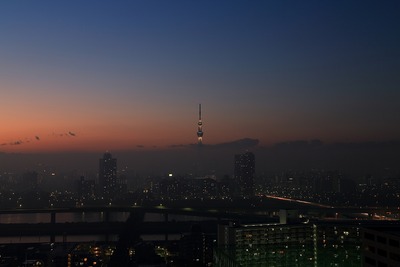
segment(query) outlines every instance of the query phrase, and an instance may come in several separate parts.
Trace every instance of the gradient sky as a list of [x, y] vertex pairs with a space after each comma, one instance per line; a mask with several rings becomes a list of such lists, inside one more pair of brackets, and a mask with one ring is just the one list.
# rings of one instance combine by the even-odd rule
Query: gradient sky
[[326, 142], [371, 141], [400, 140], [400, 1], [98, 1], [0, 1], [0, 151], [13, 152], [127, 150], [196, 143], [197, 109], [199, 103], [203, 104], [204, 143], [213, 144], [249, 137], [259, 139], [261, 145], [269, 145], [279, 141], [320, 139]]

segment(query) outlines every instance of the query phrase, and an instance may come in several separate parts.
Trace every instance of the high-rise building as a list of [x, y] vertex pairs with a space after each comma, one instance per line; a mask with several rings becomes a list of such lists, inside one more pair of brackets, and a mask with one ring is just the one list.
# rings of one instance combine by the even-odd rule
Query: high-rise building
[[363, 229], [362, 240], [362, 247], [363, 245], [362, 254], [362, 258], [363, 266], [389, 266], [387, 267], [396, 266], [400, 266], [400, 235], [399, 226], [389, 225], [385, 226], [366, 227]]
[[77, 182], [77, 191], [80, 199], [83, 200], [94, 199], [96, 194], [95, 193], [95, 181], [93, 180], [88, 180], [83, 176], [81, 176], [79, 180]]
[[216, 238], [214, 235], [206, 234], [203, 232], [200, 225], [192, 225], [191, 233], [182, 237], [179, 243], [179, 254], [180, 262], [182, 266], [211, 266], [213, 259], [212, 250], [213, 246], [213, 242]]
[[236, 194], [241, 197], [250, 197], [254, 196], [254, 186], [255, 164], [255, 158], [254, 154], [250, 152], [247, 152], [243, 154], [239, 154], [235, 155], [234, 160], [235, 160], [234, 165], [234, 174], [235, 180], [237, 187]]
[[32, 190], [37, 191], [39, 183], [39, 176], [37, 172], [27, 172], [23, 174], [22, 179], [22, 183], [20, 186], [21, 189], [26, 190]]
[[114, 197], [117, 191], [117, 160], [111, 157], [113, 156], [108, 152], [103, 155], [103, 156], [104, 157], [99, 160], [99, 182], [101, 190], [102, 196], [108, 199], [109, 199]]

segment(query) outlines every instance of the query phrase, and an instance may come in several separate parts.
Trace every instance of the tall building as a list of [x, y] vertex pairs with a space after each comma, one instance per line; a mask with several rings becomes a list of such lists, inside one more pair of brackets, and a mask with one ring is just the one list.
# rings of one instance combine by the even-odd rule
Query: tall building
[[250, 152], [247, 152], [243, 154], [239, 154], [235, 155], [234, 160], [235, 160], [234, 165], [234, 174], [236, 185], [237, 185], [236, 194], [241, 197], [250, 197], [254, 196], [254, 186], [255, 164], [255, 158], [254, 154]]
[[203, 232], [200, 225], [192, 225], [191, 233], [184, 236], [180, 239], [179, 246], [179, 250], [180, 266], [211, 266], [213, 261], [213, 257], [212, 253], [213, 243], [216, 237], [214, 235], [206, 234]]
[[88, 180], [83, 176], [81, 176], [79, 180], [77, 182], [77, 190], [79, 197], [82, 201], [85, 200], [94, 199], [96, 194], [95, 193], [95, 181], [93, 180]]
[[37, 172], [27, 172], [23, 174], [22, 179], [22, 183], [20, 186], [21, 189], [26, 190], [31, 190], [36, 191], [38, 190], [39, 182], [39, 176]]
[[203, 133], [202, 128], [202, 123], [201, 108], [201, 104], [199, 104], [199, 112], [198, 129], [197, 133], [198, 139], [198, 145], [201, 146], [202, 144]]
[[102, 156], [104, 157], [99, 160], [99, 182], [103, 197], [107, 198], [108, 199], [113, 198], [117, 192], [117, 161], [114, 157], [113, 159], [111, 154], [107, 152]]
[[400, 235], [399, 226], [388, 225], [390, 226], [384, 226], [366, 227], [363, 229], [362, 242], [363, 249], [362, 250], [362, 256], [363, 266], [382, 266], [391, 267], [400, 266]]

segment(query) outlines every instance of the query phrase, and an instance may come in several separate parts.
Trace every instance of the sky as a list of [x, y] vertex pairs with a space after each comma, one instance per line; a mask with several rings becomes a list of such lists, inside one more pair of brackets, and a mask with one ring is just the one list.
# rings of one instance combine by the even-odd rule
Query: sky
[[0, 152], [8, 153], [125, 151], [132, 150], [161, 149], [197, 143], [198, 104], [202, 103], [204, 144], [214, 145], [247, 138], [257, 141], [258, 146], [270, 146], [281, 142], [318, 139], [328, 143], [400, 140], [400, 15], [400, 1], [141, 1], [15, 1], [7, 0], [0, 3]]

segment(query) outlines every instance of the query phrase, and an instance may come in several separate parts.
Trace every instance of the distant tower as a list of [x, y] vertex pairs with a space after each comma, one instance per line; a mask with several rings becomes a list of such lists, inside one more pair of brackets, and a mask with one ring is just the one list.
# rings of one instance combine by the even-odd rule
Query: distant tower
[[254, 185], [255, 163], [255, 157], [253, 153], [247, 151], [247, 153], [235, 155], [234, 160], [234, 175], [237, 186], [237, 194], [241, 197], [248, 198], [254, 196]]
[[199, 104], [199, 114], [198, 129], [197, 133], [198, 139], [198, 145], [201, 146], [202, 144], [203, 133], [202, 129], [202, 125], [201, 110], [201, 104]]
[[117, 189], [117, 161], [114, 157], [113, 159], [111, 154], [107, 152], [102, 156], [104, 157], [99, 160], [99, 181], [101, 188], [102, 194], [105, 198], [109, 199], [114, 197], [116, 193]]

